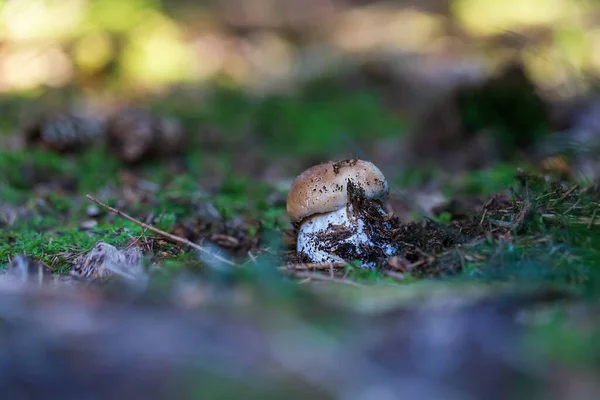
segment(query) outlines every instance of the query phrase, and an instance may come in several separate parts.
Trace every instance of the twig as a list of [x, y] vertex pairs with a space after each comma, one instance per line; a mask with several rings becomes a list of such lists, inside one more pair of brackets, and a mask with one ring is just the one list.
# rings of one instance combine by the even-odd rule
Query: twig
[[254, 264], [257, 264], [257, 260], [255, 256], [254, 256], [250, 250], [249, 249], [247, 253], [249, 258]]
[[593, 226], [596, 218], [597, 210], [598, 212], [598, 207], [596, 207], [593, 212], [591, 219], [587, 227], [590, 228]]
[[421, 260], [414, 262], [408, 265], [405, 272], [409, 272], [413, 270], [413, 269], [422, 265], [426, 263], [426, 262], [430, 262], [434, 260], [427, 260], [421, 259]]
[[86, 194], [86, 198], [91, 201], [113, 213], [130, 221], [144, 228], [167, 238], [177, 243], [191, 247], [206, 254], [211, 256], [217, 260], [233, 266], [237, 266], [237, 264], [229, 260], [211, 252], [205, 248], [199, 245], [179, 236], [168, 233], [152, 226], [144, 223], [126, 214], [119, 210], [105, 204], [88, 194]]
[[569, 214], [572, 210], [576, 208], [576, 207], [579, 203], [581, 199], [578, 199], [574, 204], [563, 213], [563, 215], [565, 215]]
[[392, 278], [397, 281], [404, 281], [405, 279], [405, 274], [396, 272], [388, 270], [384, 272], [385, 274], [386, 275]]
[[435, 258], [433, 255], [426, 252], [419, 247], [411, 243], [405, 242], [398, 242], [404, 246], [409, 246], [413, 248], [423, 256], [427, 258], [429, 260], [435, 260]]
[[[600, 224], [597, 217], [593, 216], [591, 217], [593, 218], [581, 217], [578, 218], [565, 216], [565, 218], [570, 218], [566, 221], [571, 224], [585, 225], [589, 227], [595, 226]], [[546, 220], [558, 220], [559, 216], [552, 214], [541, 214], [542, 218]]]
[[489, 222], [492, 226], [493, 225], [501, 227], [510, 228], [514, 225], [510, 223], [511, 222], [500, 220], [490, 219]]
[[563, 200], [571, 194], [574, 190], [578, 188], [578, 185], [575, 185], [572, 187], [563, 194], [559, 199], [559, 200]]
[[522, 233], [523, 229], [524, 229], [526, 224], [533, 214], [533, 210], [530, 202], [526, 202], [514, 221], [514, 229], [516, 233]]
[[464, 256], [460, 250], [456, 249], [456, 253], [457, 253], [459, 257], [462, 270], [465, 271], [466, 269], [466, 262]]
[[479, 223], [479, 226], [483, 226], [482, 225], [487, 214], [487, 208], [485, 208]]

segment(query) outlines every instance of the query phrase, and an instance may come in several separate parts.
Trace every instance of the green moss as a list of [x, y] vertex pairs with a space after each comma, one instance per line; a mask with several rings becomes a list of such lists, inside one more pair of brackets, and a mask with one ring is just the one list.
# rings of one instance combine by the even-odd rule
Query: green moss
[[523, 168], [523, 165], [517, 165], [510, 163], [504, 163], [495, 165], [489, 169], [475, 170], [469, 171], [464, 174], [457, 183], [444, 189], [447, 195], [452, 190], [456, 194], [457, 189], [460, 194], [467, 195], [478, 195], [489, 196], [507, 189], [513, 187], [516, 182], [515, 177], [519, 168]]
[[0, 182], [17, 190], [26, 190], [30, 189], [35, 181], [48, 181], [57, 177], [65, 176], [68, 170], [68, 165], [64, 163], [60, 156], [54, 153], [37, 149], [31, 149], [33, 150], [11, 151], [0, 150]]
[[270, 95], [264, 98], [258, 98], [236, 89], [216, 86], [206, 96], [208, 101], [203, 101], [201, 107], [189, 107], [199, 100], [181, 93], [175, 93], [153, 101], [150, 107], [154, 112], [178, 117], [189, 132], [198, 133], [198, 138], [207, 130], [220, 132], [219, 141], [225, 147], [239, 146], [240, 141], [251, 137], [256, 141], [255, 146], [261, 146], [263, 153], [275, 158], [284, 156], [327, 155], [334, 149], [344, 148], [355, 152], [355, 146], [375, 138], [402, 135], [407, 128], [400, 117], [382, 103], [381, 96], [376, 89], [358, 91], [350, 89], [336, 78], [324, 78], [309, 83], [301, 90], [291, 95]]
[[21, 225], [9, 230], [0, 231], [0, 265], [5, 265], [9, 260], [20, 254], [26, 254], [51, 266], [61, 273], [68, 270], [67, 258], [90, 249], [100, 240], [115, 246], [124, 246], [130, 238], [137, 237], [141, 232], [141, 228], [128, 222], [97, 226], [94, 230], [83, 230], [76, 226], [64, 226], [60, 225], [48, 226], [47, 221], [41, 220], [37, 230], [30, 225]]
[[100, 145], [75, 156], [70, 164], [71, 169], [70, 172], [77, 183], [77, 189], [82, 192], [93, 191], [111, 184], [113, 184], [117, 181], [120, 164], [116, 157]]
[[26, 201], [27, 194], [20, 190], [19, 190], [8, 184], [0, 182], [0, 199], [4, 202], [11, 204], [17, 204]]
[[346, 93], [337, 88], [337, 91], [319, 94], [307, 93], [300, 97], [272, 97], [263, 102], [257, 113], [257, 129], [263, 136], [264, 144], [273, 148], [273, 153], [280, 154], [284, 151], [290, 150], [299, 155], [310, 154], [326, 154], [334, 148], [345, 147], [352, 147], [352, 142], [401, 134], [405, 128], [400, 120], [382, 106], [374, 93]]
[[422, 186], [436, 177], [439, 176], [442, 171], [437, 166], [426, 164], [420, 164], [402, 171], [394, 178], [393, 182], [399, 187], [405, 188], [410, 187], [417, 187]]
[[[36, 184], [53, 182], [58, 183], [65, 187], [81, 191], [89, 191], [98, 189], [116, 180], [119, 164], [116, 159], [101, 148], [94, 148], [79, 154], [71, 155], [61, 155], [51, 151], [40, 149], [28, 149], [17, 151], [6, 151], [0, 150], [0, 187], [11, 194], [11, 199], [16, 199], [29, 192]], [[17, 195], [21, 191], [21, 196]]]

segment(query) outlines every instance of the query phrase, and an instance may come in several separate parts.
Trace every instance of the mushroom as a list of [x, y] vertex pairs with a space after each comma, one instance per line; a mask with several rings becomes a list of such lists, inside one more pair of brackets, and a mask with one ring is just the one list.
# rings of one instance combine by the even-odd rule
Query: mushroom
[[298, 228], [297, 252], [306, 256], [313, 262], [346, 262], [360, 258], [363, 266], [374, 267], [378, 257], [394, 255], [397, 251], [396, 245], [389, 238], [389, 218], [382, 205], [389, 193], [388, 183], [383, 174], [373, 163], [357, 159], [334, 162], [328, 162], [313, 166], [296, 177], [291, 186], [287, 200], [287, 213], [295, 227]]

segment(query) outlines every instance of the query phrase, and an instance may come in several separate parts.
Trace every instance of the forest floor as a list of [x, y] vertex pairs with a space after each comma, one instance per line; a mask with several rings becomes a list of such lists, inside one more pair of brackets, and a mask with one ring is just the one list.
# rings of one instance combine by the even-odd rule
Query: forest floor
[[[521, 130], [511, 135], [520, 139], [531, 126], [501, 120], [471, 121], [447, 102], [442, 113], [425, 118], [426, 135], [409, 135], [407, 121], [374, 90], [348, 88], [325, 80], [295, 96], [257, 99], [224, 88], [200, 97], [193, 90], [177, 91], [145, 101], [142, 112], [122, 116], [112, 126], [112, 142], [101, 133], [74, 149], [68, 148], [78, 134], [95, 132], [91, 119], [74, 128], [74, 116], [37, 118], [26, 99], [3, 99], [6, 116], [0, 156], [0, 263], [6, 270], [0, 309], [2, 352], [10, 361], [0, 375], [2, 393], [28, 394], [91, 390], [115, 399], [119, 393], [146, 393], [148, 398], [164, 398], [160, 391], [174, 385], [188, 395], [243, 396], [255, 398], [304, 397], [458, 399], [524, 397], [536, 394], [543, 398], [590, 398], [599, 389], [596, 377], [600, 367], [600, 315], [598, 311], [600, 287], [600, 190], [594, 179], [585, 179], [573, 172], [568, 156], [527, 157], [538, 144], [512, 142], [506, 156], [495, 151], [505, 144], [487, 136], [481, 148], [477, 139], [482, 125]], [[294, 177], [313, 164], [357, 156], [375, 162], [387, 176], [392, 193], [386, 207], [401, 219], [400, 253], [367, 270], [354, 260], [345, 265], [308, 266], [297, 262], [294, 231], [286, 213], [286, 194]], [[166, 137], [169, 116], [185, 130], [186, 145], [173, 155], [161, 153], [173, 144], [159, 134], [143, 137], [149, 123]], [[449, 115], [465, 129], [447, 134], [429, 126]], [[34, 285], [17, 292], [13, 278], [25, 270]], [[90, 200], [86, 195], [137, 220], [130, 220]], [[122, 138], [125, 132], [142, 132], [133, 144]], [[18, 382], [37, 381], [38, 385], [26, 391]], [[139, 146], [143, 148], [136, 160], [127, 159]]]

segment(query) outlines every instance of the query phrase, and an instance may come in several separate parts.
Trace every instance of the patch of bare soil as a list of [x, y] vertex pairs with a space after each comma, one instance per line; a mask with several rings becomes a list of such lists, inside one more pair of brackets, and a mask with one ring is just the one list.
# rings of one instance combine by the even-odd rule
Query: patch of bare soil
[[239, 215], [229, 218], [225, 218], [211, 213], [206, 210], [200, 210], [194, 216], [176, 223], [171, 232], [176, 235], [197, 243], [204, 241], [209, 241], [228, 251], [231, 255], [245, 257], [250, 252], [257, 251], [260, 243], [260, 231], [261, 227], [259, 221]]

